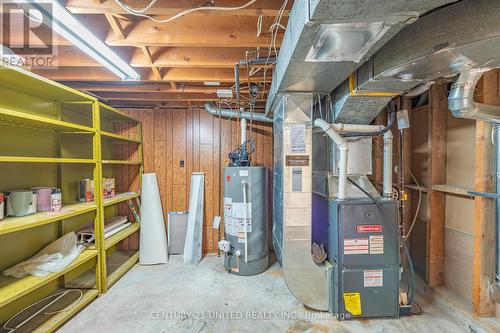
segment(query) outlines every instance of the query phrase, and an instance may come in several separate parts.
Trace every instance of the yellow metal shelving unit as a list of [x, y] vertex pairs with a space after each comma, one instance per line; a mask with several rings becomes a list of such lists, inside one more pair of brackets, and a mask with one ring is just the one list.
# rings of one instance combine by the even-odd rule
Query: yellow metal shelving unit
[[[118, 214], [118, 205], [123, 205], [130, 200], [139, 201], [140, 177], [142, 170], [142, 131], [140, 122], [100, 102], [93, 97], [21, 69], [0, 66], [0, 182], [0, 193], [13, 189], [46, 186], [62, 188], [63, 208], [59, 213], [42, 212], [22, 217], [7, 217], [0, 221], [0, 272], [5, 269], [36, 254], [42, 247], [66, 233], [80, 229], [89, 223], [93, 223], [96, 239], [94, 244], [86, 248], [73, 263], [60, 272], [41, 277], [28, 276], [16, 279], [0, 275], [0, 323], [5, 322], [8, 318], [22, 309], [61, 289], [70, 289], [79, 284], [84, 294], [78, 304], [63, 312], [55, 314], [38, 327], [31, 328], [36, 332], [52, 332], [98, 296], [102, 294], [138, 261], [138, 250], [122, 249], [120, 243], [141, 229], [136, 221], [125, 229], [106, 239], [104, 235], [104, 219]], [[127, 168], [127, 175], [137, 172], [134, 187], [130, 184], [121, 185], [126, 188], [114, 197], [104, 199], [102, 185], [103, 176], [119, 177], [120, 168]], [[95, 201], [87, 203], [77, 203], [77, 185], [79, 179], [94, 178]], [[124, 145], [134, 147], [133, 159], [118, 159], [113, 156], [114, 149]], [[116, 123], [126, 123], [135, 128], [136, 137], [130, 138], [114, 131]]]

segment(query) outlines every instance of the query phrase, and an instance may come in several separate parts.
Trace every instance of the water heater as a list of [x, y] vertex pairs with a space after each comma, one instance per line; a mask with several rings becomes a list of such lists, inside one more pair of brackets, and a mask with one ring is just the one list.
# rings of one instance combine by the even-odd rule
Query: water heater
[[219, 248], [225, 253], [224, 260], [224, 265], [229, 272], [239, 275], [254, 275], [265, 271], [269, 265], [269, 245], [268, 241], [269, 219], [268, 194], [267, 185], [268, 181], [267, 168], [255, 166], [246, 166], [244, 167], [225, 167], [224, 172], [224, 231], [225, 239], [219, 243]]

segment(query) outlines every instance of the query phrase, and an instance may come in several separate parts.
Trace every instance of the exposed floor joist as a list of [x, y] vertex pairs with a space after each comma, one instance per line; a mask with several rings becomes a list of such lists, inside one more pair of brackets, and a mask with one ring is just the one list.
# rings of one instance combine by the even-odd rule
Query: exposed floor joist
[[[245, 9], [224, 11], [204, 10], [196, 11], [168, 23], [159, 23], [129, 14], [113, 0], [68, 0], [65, 4], [69, 11], [99, 38], [109, 45], [121, 58], [132, 66], [142, 76], [136, 87], [122, 84], [119, 78], [81, 50], [56, 34], [51, 38], [53, 33], [47, 26], [37, 28], [37, 34], [41, 37], [30, 40], [31, 47], [42, 46], [48, 40], [56, 49], [58, 68], [42, 69], [32, 69], [35, 73], [70, 85], [99, 96], [106, 92], [125, 94], [132, 93], [164, 92], [173, 95], [166, 98], [176, 100], [197, 103], [205, 96], [207, 101], [213, 101], [218, 88], [234, 89], [234, 64], [240, 60], [268, 56], [268, 49], [279, 48], [285, 31], [280, 28], [275, 45], [271, 45], [271, 34], [269, 30], [280, 11], [284, 0], [259, 0]], [[208, 2], [193, 0], [158, 0], [146, 13], [158, 19], [168, 18], [183, 11], [201, 6], [236, 7], [243, 5], [246, 1], [219, 0]], [[249, 81], [263, 84], [263, 70], [259, 71], [247, 80], [248, 68], [240, 66], [241, 92], [244, 100], [248, 93], [246, 87]], [[1, 41], [4, 45], [21, 46], [26, 42], [23, 34], [6, 34]], [[159, 99], [158, 94], [146, 94], [139, 100], [145, 105], [158, 105]], [[143, 0], [126, 0], [125, 4], [137, 9], [143, 8], [150, 2]], [[280, 24], [286, 26], [293, 1], [288, 1]], [[21, 26], [25, 17], [20, 13], [11, 16], [11, 24]], [[272, 76], [272, 64], [268, 69], [265, 82], [270, 83]], [[202, 82], [220, 82], [220, 86], [204, 87]], [[132, 98], [124, 98], [120, 102], [132, 102]], [[162, 84], [159, 88], [151, 84]], [[111, 99], [112, 103], [119, 100]], [[260, 65], [253, 68], [265, 67]]]
[[[105, 1], [100, 5], [91, 3], [87, 0], [67, 0], [66, 5], [67, 9], [76, 14], [101, 14], [105, 13], [118, 14], [127, 14], [126, 11], [113, 1]], [[261, 15], [268, 16], [276, 16], [280, 7], [282, 4], [282, 0], [262, 0], [244, 9], [232, 11], [210, 11], [210, 15], [229, 16], [237, 15], [242, 16], [257, 16]], [[203, 1], [195, 0], [172, 1], [170, 0], [159, 0], [154, 6], [144, 13], [151, 15], [159, 15], [172, 16], [182, 11], [200, 6]], [[245, 1], [223, 0], [218, 0], [216, 3], [217, 6], [232, 7], [245, 3]], [[126, 2], [130, 7], [138, 9], [145, 7], [145, 2], [140, 0], [127, 0]], [[289, 1], [287, 8], [283, 15], [288, 16], [292, 1]], [[200, 11], [192, 15], [202, 16], [207, 15], [207, 11]]]

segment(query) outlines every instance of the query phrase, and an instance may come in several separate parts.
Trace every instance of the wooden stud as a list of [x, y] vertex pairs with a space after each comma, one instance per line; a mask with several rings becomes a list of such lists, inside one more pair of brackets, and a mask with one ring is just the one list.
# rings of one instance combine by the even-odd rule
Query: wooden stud
[[[474, 242], [474, 247], [472, 285], [472, 299], [473, 313], [478, 316], [491, 316], [495, 315], [495, 302], [490, 298], [489, 287], [495, 281], [495, 243], [494, 200], [482, 197], [476, 196], [475, 201]], [[482, 121], [476, 121], [476, 161], [475, 190], [481, 192], [493, 192], [494, 162], [494, 150], [491, 140], [492, 124]], [[476, 91], [480, 102], [487, 104], [500, 105], [498, 79], [498, 71], [494, 70], [484, 74], [482, 79], [478, 83]]]
[[446, 122], [448, 109], [447, 98], [447, 88], [446, 84], [435, 84], [430, 88], [429, 103], [429, 115], [428, 119], [429, 123], [428, 142], [428, 178], [427, 183], [428, 201], [427, 203], [430, 214], [429, 234], [428, 243], [429, 248], [427, 252], [428, 256], [427, 265], [428, 283], [430, 287], [436, 287], [444, 284], [444, 260], [445, 194], [432, 189], [432, 184], [442, 184], [446, 182]]

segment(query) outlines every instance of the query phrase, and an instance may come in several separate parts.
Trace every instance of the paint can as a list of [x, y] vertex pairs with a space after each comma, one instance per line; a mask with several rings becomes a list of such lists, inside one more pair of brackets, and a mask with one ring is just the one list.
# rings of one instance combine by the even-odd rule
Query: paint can
[[0, 192], [0, 220], [3, 220], [4, 218], [5, 202], [5, 198], [4, 194]]
[[62, 199], [61, 190], [56, 188], [54, 189], [52, 189], [51, 197], [50, 202], [51, 200], [51, 209], [50, 207], [51, 212], [60, 212], [62, 208]]
[[94, 199], [94, 180], [89, 179], [85, 179], [85, 202], [92, 202]]
[[103, 178], [103, 187], [102, 185], [103, 191], [103, 197], [106, 198], [111, 198], [115, 196], [115, 179], [111, 178]]
[[17, 217], [24, 216], [36, 213], [37, 199], [36, 193], [32, 190], [14, 190], [9, 192], [6, 200], [6, 204], [7, 216], [13, 216]]
[[38, 212], [49, 211], [51, 210], [51, 198], [52, 188], [48, 187], [37, 187], [31, 189], [36, 192], [37, 198], [36, 197], [37, 204], [37, 210]]

